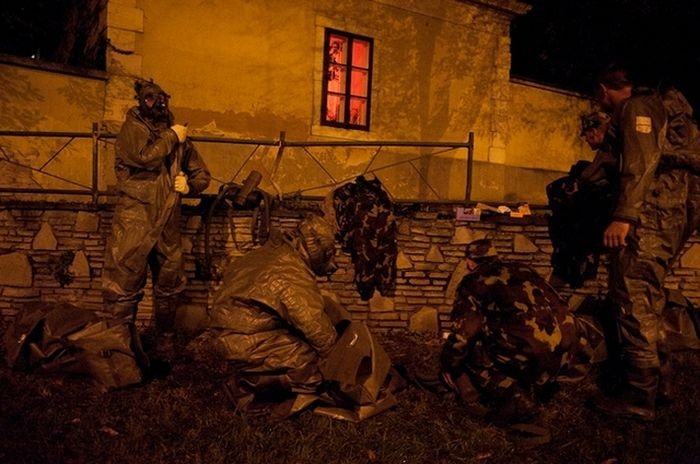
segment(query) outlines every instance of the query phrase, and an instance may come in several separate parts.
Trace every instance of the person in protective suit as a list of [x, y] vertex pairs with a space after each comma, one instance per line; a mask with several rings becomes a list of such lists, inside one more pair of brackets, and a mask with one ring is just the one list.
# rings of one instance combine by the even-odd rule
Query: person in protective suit
[[617, 320], [620, 336], [624, 370], [623, 389], [619, 397], [600, 395], [592, 399], [591, 405], [605, 413], [649, 421], [655, 419], [657, 401], [668, 397], [670, 368], [661, 315], [666, 302], [663, 286], [672, 260], [682, 248], [687, 224], [688, 170], [661, 166], [660, 161], [668, 123], [668, 114], [661, 96], [657, 92], [634, 87], [626, 69], [613, 65], [599, 74], [596, 98], [603, 108], [611, 113], [617, 137], [613, 153], [620, 162], [619, 183], [612, 219], [603, 234], [603, 244], [611, 250], [608, 296], [617, 312]]
[[604, 357], [603, 332], [593, 321], [574, 316], [558, 293], [531, 267], [524, 263], [500, 261], [489, 239], [481, 239], [470, 243], [467, 253], [467, 268], [469, 272], [460, 282], [451, 315], [452, 327], [440, 356], [442, 376], [448, 386], [455, 390], [469, 413], [478, 416], [483, 416], [499, 425], [528, 421], [538, 413], [537, 401], [546, 401], [557, 389], [557, 382], [571, 382], [581, 380], [588, 372], [592, 363]]
[[600, 237], [610, 220], [611, 208], [617, 175], [617, 161], [611, 154], [610, 142], [614, 139], [610, 129], [610, 117], [603, 112], [595, 111], [581, 116], [581, 135], [596, 154], [592, 162], [580, 161], [572, 166], [568, 175], [552, 182], [546, 188], [551, 214], [548, 218], [549, 232], [553, 247], [551, 259], [553, 273], [550, 282], [557, 287], [566, 282], [573, 288], [580, 288], [585, 281], [596, 278], [599, 264], [599, 255], [606, 251], [603, 246]]
[[301, 393], [315, 394], [324, 380], [318, 364], [332, 351], [337, 339], [337, 332], [333, 322], [326, 312], [326, 304], [316, 281], [316, 276], [325, 276], [335, 271], [335, 229], [320, 216], [311, 216], [301, 221], [295, 230], [273, 237], [264, 245], [233, 261], [225, 271], [222, 283], [215, 295], [209, 314], [208, 327], [215, 332], [214, 349], [232, 364], [236, 374], [227, 385], [227, 390], [240, 411], [248, 412], [264, 403], [267, 396], [273, 404]]
[[169, 95], [154, 82], [138, 80], [134, 86], [138, 105], [129, 110], [116, 140], [115, 151], [115, 169], [118, 182], [119, 197], [113, 219], [111, 234], [107, 242], [103, 275], [103, 290], [106, 311], [110, 314], [115, 324], [134, 321], [146, 281], [148, 267], [151, 272], [155, 301], [156, 356], [168, 362], [173, 354], [173, 333], [175, 326], [175, 313], [179, 297], [186, 286], [180, 232], [180, 196], [202, 192], [210, 183], [210, 174], [203, 160], [187, 136], [187, 127], [174, 123], [174, 117], [169, 108]]

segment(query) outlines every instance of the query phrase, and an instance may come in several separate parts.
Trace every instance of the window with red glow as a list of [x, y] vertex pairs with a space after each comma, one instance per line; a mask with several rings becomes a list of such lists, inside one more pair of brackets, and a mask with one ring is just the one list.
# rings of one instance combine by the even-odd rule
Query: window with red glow
[[369, 130], [373, 39], [330, 29], [326, 29], [324, 51], [324, 62], [323, 97], [321, 115], [321, 124], [326, 125], [354, 129]]

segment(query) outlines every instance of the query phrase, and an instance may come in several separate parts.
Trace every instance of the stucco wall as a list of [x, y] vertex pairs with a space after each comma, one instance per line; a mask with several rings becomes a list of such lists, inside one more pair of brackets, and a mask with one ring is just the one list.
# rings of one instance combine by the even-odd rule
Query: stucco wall
[[[34, 131], [91, 132], [92, 122], [102, 120], [105, 95], [105, 80], [73, 76], [0, 63], [0, 130], [30, 130]], [[91, 140], [72, 140], [68, 137], [54, 138], [0, 137], [0, 167], [2, 171], [0, 187], [78, 188], [74, 185], [60, 180], [53, 176], [60, 176], [90, 187]], [[20, 167], [16, 163], [26, 164], [35, 169], [42, 169], [46, 174]]]
[[[211, 0], [204, 3], [179, 0], [110, 0], [108, 7], [108, 68], [103, 80], [77, 77], [2, 64], [0, 129], [90, 131], [92, 121], [104, 121], [109, 130], [117, 131], [127, 109], [134, 105], [133, 82], [136, 77], [153, 78], [172, 94], [171, 106], [180, 122], [188, 122], [191, 135], [277, 139], [284, 130], [288, 140], [365, 140], [466, 141], [470, 131], [476, 133], [472, 201], [545, 203], [544, 185], [565, 171], [575, 159], [590, 157], [577, 137], [578, 115], [587, 104], [581, 97], [510, 81], [509, 21], [517, 9], [510, 0], [493, 0], [488, 2], [375, 0], [359, 2], [347, 0], [310, 0], [262, 2]], [[440, 149], [414, 148], [287, 148], [275, 179], [282, 193], [325, 194], [334, 182], [352, 178], [371, 166], [395, 199], [428, 200], [463, 200], [466, 184], [466, 149], [451, 150], [434, 157], [427, 156]], [[333, 28], [374, 38], [371, 123], [369, 132], [320, 126], [324, 28]], [[263, 173], [262, 189], [275, 192], [270, 176], [278, 148], [202, 142], [198, 146], [215, 175], [209, 193], [238, 172], [239, 181], [253, 168]], [[0, 143], [11, 148], [17, 162], [25, 162], [89, 186], [90, 145], [83, 141], [73, 141], [57, 159], [43, 165], [66, 141], [58, 139], [33, 139], [30, 146], [3, 137]], [[74, 188], [71, 184], [15, 166], [10, 181], [23, 186]], [[114, 184], [112, 143], [100, 144], [100, 189]], [[484, 4], [498, 4], [512, 9], [510, 13]]]
[[[195, 2], [157, 0], [138, 2], [110, 2], [109, 31], [134, 52], [129, 56], [112, 52], [110, 95], [125, 91], [133, 74], [154, 79], [173, 95], [172, 106], [179, 120], [188, 122], [194, 133], [275, 139], [284, 130], [290, 139], [305, 140], [314, 138], [396, 140], [435, 140], [466, 141], [469, 131], [476, 133], [476, 160], [504, 162], [505, 120], [503, 110], [507, 98], [509, 67], [509, 17], [502, 12], [474, 4], [447, 0], [429, 2], [388, 0], [376, 1], [295, 1], [293, 9], [287, 1], [255, 2], [212, 0], [203, 5]], [[330, 128], [319, 125], [324, 28], [333, 28], [374, 38], [371, 121], [369, 132]], [[462, 199], [465, 191], [464, 166], [465, 153], [462, 149], [435, 160], [425, 159], [379, 174], [397, 197], [428, 199]], [[288, 150], [279, 182], [285, 192], [326, 183], [330, 180], [302, 150]], [[375, 150], [319, 151], [314, 154], [338, 180], [361, 173]], [[375, 167], [426, 154], [425, 149], [383, 150]], [[248, 154], [234, 153], [211, 163], [216, 174], [226, 175]], [[262, 150], [252, 161], [269, 165], [275, 152]], [[124, 106], [115, 105], [115, 110], [105, 118], [121, 116]], [[124, 37], [133, 33], [133, 42]]]

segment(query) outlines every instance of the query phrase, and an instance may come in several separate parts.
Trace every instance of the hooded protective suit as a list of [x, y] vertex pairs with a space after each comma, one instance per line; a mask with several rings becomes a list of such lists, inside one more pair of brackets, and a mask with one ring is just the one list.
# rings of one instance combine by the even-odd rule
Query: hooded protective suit
[[[184, 272], [179, 225], [180, 213], [180, 194], [174, 190], [174, 177], [181, 173], [186, 175], [190, 193], [199, 193], [209, 185], [210, 174], [204, 162], [190, 141], [179, 142], [177, 133], [172, 129], [173, 117], [167, 107], [167, 95], [154, 83], [139, 82], [135, 86], [140, 105], [130, 109], [117, 137], [115, 167], [118, 182], [119, 198], [113, 220], [111, 235], [106, 248], [103, 285], [106, 308], [116, 320], [134, 320], [138, 302], [142, 299], [148, 266], [151, 270], [156, 300], [156, 326], [159, 331], [171, 330], [174, 323], [175, 297], [183, 291], [186, 283]], [[144, 104], [145, 98], [155, 98], [157, 103], [150, 109]]]
[[329, 273], [335, 248], [332, 229], [322, 218], [303, 220], [296, 232], [270, 240], [263, 246], [234, 261], [225, 272], [222, 284], [216, 294], [209, 314], [210, 318], [209, 327], [218, 329], [217, 348], [236, 368], [239, 383], [248, 391], [257, 392], [268, 390], [290, 390], [294, 392], [314, 392], [322, 380], [318, 365], [320, 359], [329, 353], [337, 338], [336, 330], [325, 310], [325, 303], [313, 274], [322, 275]]

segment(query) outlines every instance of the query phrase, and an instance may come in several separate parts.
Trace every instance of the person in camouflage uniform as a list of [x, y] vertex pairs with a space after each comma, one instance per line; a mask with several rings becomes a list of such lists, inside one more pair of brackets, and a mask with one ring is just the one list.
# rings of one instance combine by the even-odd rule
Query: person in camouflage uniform
[[474, 241], [469, 245], [467, 263], [470, 271], [460, 283], [451, 315], [452, 328], [441, 354], [441, 367], [446, 383], [457, 392], [470, 411], [482, 411], [484, 405], [490, 406], [489, 416], [496, 422], [513, 422], [526, 420], [536, 414], [536, 400], [548, 397], [556, 387], [556, 382], [581, 380], [588, 372], [596, 349], [602, 341], [601, 333], [591, 324], [569, 312], [567, 305], [555, 290], [531, 267], [523, 263], [500, 261], [488, 239]]
[[396, 234], [397, 229], [391, 200], [378, 179], [368, 180], [363, 176], [358, 176], [355, 181], [342, 186], [333, 192], [333, 206], [343, 251], [351, 253], [355, 271], [355, 281], [358, 292], [363, 300], [370, 300], [376, 288], [384, 296], [395, 288], [396, 270], [396, 260], [398, 253]]

